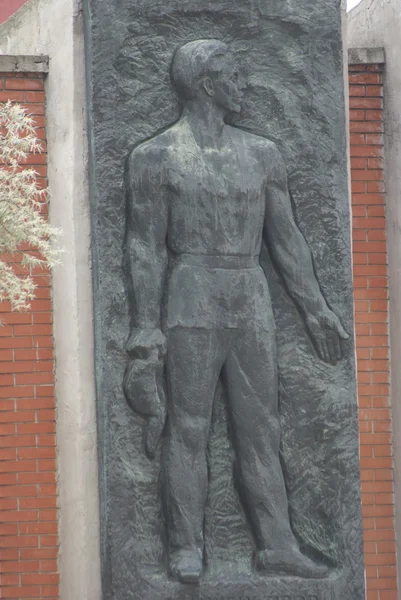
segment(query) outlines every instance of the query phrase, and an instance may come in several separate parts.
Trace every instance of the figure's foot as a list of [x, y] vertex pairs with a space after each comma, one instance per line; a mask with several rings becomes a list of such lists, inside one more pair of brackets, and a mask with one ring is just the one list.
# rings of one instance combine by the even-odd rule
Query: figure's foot
[[173, 578], [183, 583], [189, 583], [194, 584], [199, 581], [203, 568], [202, 557], [200, 551], [196, 549], [183, 549], [171, 553], [169, 561], [169, 575]]
[[315, 563], [310, 559], [301, 553], [297, 547], [292, 546], [287, 549], [277, 550], [267, 550], [259, 551], [256, 556], [256, 569], [266, 574], [295, 576], [303, 578], [320, 579], [328, 575], [329, 569], [327, 566]]

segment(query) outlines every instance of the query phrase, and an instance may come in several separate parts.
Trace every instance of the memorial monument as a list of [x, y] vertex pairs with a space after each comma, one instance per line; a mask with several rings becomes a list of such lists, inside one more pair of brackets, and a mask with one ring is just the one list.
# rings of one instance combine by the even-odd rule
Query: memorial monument
[[90, 135], [92, 142], [92, 188], [101, 510], [102, 524], [103, 591], [105, 599], [361, 600], [364, 596], [359, 493], [358, 448], [352, 333], [352, 298], [339, 9], [335, 1], [301, 2], [243, 2], [241, 6], [204, 2], [122, 1], [117, 9], [86, 0]]

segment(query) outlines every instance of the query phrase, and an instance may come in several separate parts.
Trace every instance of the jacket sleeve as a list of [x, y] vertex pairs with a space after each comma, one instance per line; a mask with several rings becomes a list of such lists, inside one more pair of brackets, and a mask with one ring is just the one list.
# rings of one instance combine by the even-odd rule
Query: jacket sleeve
[[269, 160], [271, 175], [267, 184], [266, 193], [266, 204], [264, 230], [264, 237], [275, 265], [285, 284], [290, 295], [304, 316], [312, 315], [327, 309], [327, 304], [321, 292], [314, 270], [310, 251], [305, 239], [295, 223], [288, 187], [286, 170], [283, 159], [276, 146], [272, 145], [272, 149]]
[[166, 242], [168, 219], [168, 211], [166, 187], [163, 180], [162, 161], [160, 156], [154, 149], [140, 146], [130, 154], [126, 170], [126, 233], [124, 250], [129, 279], [129, 290], [130, 307], [133, 326], [139, 329], [160, 329], [161, 322], [161, 307], [167, 264], [167, 253]]

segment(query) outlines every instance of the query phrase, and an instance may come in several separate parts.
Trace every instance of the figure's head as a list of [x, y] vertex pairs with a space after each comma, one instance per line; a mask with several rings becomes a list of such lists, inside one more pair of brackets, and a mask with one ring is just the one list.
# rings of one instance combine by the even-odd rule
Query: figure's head
[[212, 39], [191, 41], [177, 50], [174, 56], [171, 73], [173, 82], [183, 100], [201, 99], [211, 102], [225, 111], [230, 112], [239, 112], [242, 95], [242, 86], [239, 81], [238, 68], [234, 57], [226, 43]]

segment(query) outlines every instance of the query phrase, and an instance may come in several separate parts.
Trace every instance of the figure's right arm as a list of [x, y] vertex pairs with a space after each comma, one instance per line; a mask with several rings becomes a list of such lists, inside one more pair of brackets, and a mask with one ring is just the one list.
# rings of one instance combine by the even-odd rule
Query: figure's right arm
[[139, 146], [130, 155], [127, 166], [126, 177], [127, 222], [126, 227], [125, 251], [130, 281], [130, 308], [133, 327], [126, 349], [132, 358], [147, 358], [153, 350], [158, 349], [160, 355], [164, 353], [165, 340], [161, 330], [161, 306], [168, 258], [166, 244], [168, 217], [168, 203], [166, 187], [163, 175], [162, 156], [148, 147]]

